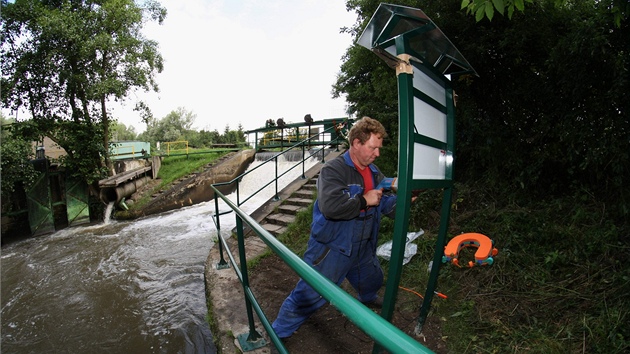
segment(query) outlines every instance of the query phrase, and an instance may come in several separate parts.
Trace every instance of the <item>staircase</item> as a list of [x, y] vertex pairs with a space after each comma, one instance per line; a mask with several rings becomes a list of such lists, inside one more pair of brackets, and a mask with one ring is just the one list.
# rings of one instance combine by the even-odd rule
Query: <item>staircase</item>
[[[263, 228], [273, 235], [277, 236], [285, 232], [289, 224], [293, 222], [298, 212], [308, 208], [314, 202], [316, 195], [316, 183], [319, 173], [325, 162], [315, 165], [305, 172], [305, 178], [299, 178], [288, 185], [281, 191], [278, 194], [277, 200], [271, 199], [264, 204], [254, 212], [251, 215]], [[325, 161], [331, 160], [345, 152], [332, 149], [326, 153]], [[245, 235], [248, 236], [254, 232], [245, 226]]]
[[261, 221], [261, 226], [276, 237], [285, 232], [289, 224], [291, 224], [295, 219], [297, 213], [308, 208], [314, 201], [316, 193], [316, 186], [317, 174], [307, 180], [300, 188], [291, 194], [291, 196], [278, 206], [268, 215]]

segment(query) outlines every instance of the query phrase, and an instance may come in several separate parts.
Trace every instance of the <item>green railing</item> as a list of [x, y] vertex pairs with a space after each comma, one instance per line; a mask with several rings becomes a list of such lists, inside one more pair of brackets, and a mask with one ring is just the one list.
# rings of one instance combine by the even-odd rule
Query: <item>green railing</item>
[[[344, 140], [339, 135], [340, 128], [347, 124], [351, 120], [347, 117], [341, 117], [309, 122], [295, 123], [289, 123], [282, 126], [269, 126], [243, 132], [248, 136], [249, 145], [253, 144], [256, 151], [279, 148], [282, 150], [286, 147], [291, 146], [293, 142], [303, 140], [310, 136], [308, 146], [326, 146], [336, 142], [340, 143]], [[249, 141], [252, 134], [254, 135], [254, 142]]]
[[[322, 159], [321, 162], [325, 162], [325, 150], [326, 146], [334, 146], [338, 147], [341, 143], [342, 139], [338, 137], [328, 142], [319, 148], [312, 151], [306, 152], [307, 148], [312, 147], [312, 140], [318, 138], [319, 134], [307, 138], [292, 145], [286, 147], [287, 149], [277, 153], [272, 156], [259, 165], [234, 178], [230, 181], [212, 184], [213, 188], [229, 185], [236, 184], [236, 205], [239, 207], [267, 187], [273, 183], [275, 184], [275, 193], [274, 200], [278, 200], [278, 180], [286, 174], [300, 165], [302, 166], [302, 178], [305, 178], [305, 163], [310, 157], [321, 155]], [[275, 171], [274, 178], [270, 180], [242, 201], [240, 199], [240, 182], [246, 175], [257, 172], [256, 170], [267, 164], [273, 162], [275, 165]], [[278, 167], [278, 158], [295, 150], [301, 148], [302, 159], [285, 171], [279, 174]], [[336, 128], [334, 126], [319, 133], [323, 135]]]
[[[245, 296], [245, 302], [249, 325], [249, 333], [238, 337], [243, 348], [255, 349], [257, 345], [263, 342], [261, 334], [256, 331], [254, 322], [253, 311], [255, 311], [270, 338], [280, 353], [289, 353], [275, 332], [255, 297], [249, 283], [246, 258], [244, 224], [266, 243], [268, 247], [322, 296], [332, 304], [351, 321], [373, 339], [381, 347], [392, 353], [433, 353], [414, 339], [366, 307], [353, 297], [316, 271], [285, 246], [240, 208], [241, 204], [248, 200], [251, 196], [241, 202], [237, 192], [237, 201], [236, 205], [216, 188], [227, 183], [212, 185], [215, 195], [215, 214], [213, 219], [217, 229], [220, 258], [217, 268], [225, 268], [229, 267], [223, 255], [225, 249], [232, 265], [242, 285]], [[220, 221], [220, 215], [227, 213], [219, 213], [219, 197], [223, 200], [235, 214], [240, 266], [228, 248], [227, 241], [221, 236]], [[264, 162], [276, 161], [276, 199], [277, 197], [277, 179], [285, 173], [278, 175], [277, 170], [277, 157], [287, 152], [284, 151]], [[294, 147], [302, 146], [302, 150], [310, 138], [294, 145]], [[238, 177], [229, 183], [239, 182], [242, 177]], [[257, 193], [273, 182], [264, 185]], [[252, 173], [256, 169], [252, 169], [246, 173]], [[324, 155], [322, 146], [322, 157]]]

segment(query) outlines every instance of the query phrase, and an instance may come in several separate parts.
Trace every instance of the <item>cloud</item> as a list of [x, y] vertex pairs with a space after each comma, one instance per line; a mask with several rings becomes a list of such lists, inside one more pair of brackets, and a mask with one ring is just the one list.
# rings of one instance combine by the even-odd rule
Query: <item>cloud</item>
[[132, 125], [140, 132], [146, 130], [138, 114], [131, 109], [139, 98], [146, 101], [158, 119], [181, 106], [197, 115], [194, 128], [223, 131], [226, 124], [235, 129], [240, 123], [246, 130], [262, 127], [267, 119], [284, 117], [286, 122], [301, 122], [305, 114], [310, 113], [315, 120], [345, 116], [345, 99], [331, 99], [331, 90], [341, 66], [341, 57], [351, 44], [351, 35], [340, 33], [340, 28], [354, 24], [356, 15], [346, 12], [344, 1], [293, 1], [289, 0], [253, 1], [162, 0], [162, 4], [169, 11], [163, 26], [151, 23], [144, 28], [145, 37], [158, 41], [165, 63], [165, 70], [157, 76], [161, 93], [138, 93], [130, 98], [124, 106], [114, 108], [114, 116], [127, 126]]

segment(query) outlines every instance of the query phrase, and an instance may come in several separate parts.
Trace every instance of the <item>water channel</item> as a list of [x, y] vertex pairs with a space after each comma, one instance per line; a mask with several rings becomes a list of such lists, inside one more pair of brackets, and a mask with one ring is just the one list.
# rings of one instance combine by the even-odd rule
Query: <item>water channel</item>
[[[1, 254], [1, 351], [6, 353], [216, 353], [212, 335], [206, 321], [207, 310], [204, 281], [204, 264], [218, 232], [211, 217], [214, 211], [214, 202], [207, 202], [178, 210], [131, 221], [112, 221], [97, 225], [64, 229], [53, 234], [29, 239], [3, 246]], [[242, 179], [240, 190], [242, 200], [258, 189], [276, 173], [274, 163], [260, 167]], [[245, 203], [241, 208], [250, 213], [275, 195], [275, 188], [273, 184]], [[279, 180], [279, 190], [302, 175], [302, 168], [296, 167]], [[221, 232], [227, 235], [235, 224], [233, 213], [221, 217]], [[289, 162], [280, 162], [277, 169], [281, 174], [293, 165]], [[313, 158], [306, 163], [306, 170], [317, 163]], [[248, 169], [255, 169], [261, 162], [255, 161]], [[231, 194], [231, 200], [236, 200], [236, 194]]]

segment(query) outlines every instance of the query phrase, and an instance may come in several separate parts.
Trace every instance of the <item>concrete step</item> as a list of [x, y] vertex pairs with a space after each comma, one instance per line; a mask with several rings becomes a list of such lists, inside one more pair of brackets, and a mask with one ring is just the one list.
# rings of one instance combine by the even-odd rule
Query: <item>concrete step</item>
[[301, 189], [297, 191], [291, 196], [295, 197], [309, 199], [313, 199], [314, 194], [314, 190], [311, 190]]
[[294, 215], [279, 213], [275, 213], [277, 214], [272, 214], [266, 217], [265, 220], [270, 223], [284, 226], [288, 226], [290, 224], [295, 220], [295, 216]]
[[310, 206], [310, 205], [313, 201], [313, 199], [307, 198], [302, 198], [292, 197], [286, 200], [285, 199], [285, 204], [306, 207]]
[[287, 227], [282, 225], [274, 224], [270, 223], [266, 223], [261, 225], [264, 229], [276, 237], [286, 231]]
[[283, 204], [278, 207], [278, 211], [285, 214], [296, 215], [297, 213], [305, 208], [304, 206], [287, 204]]

